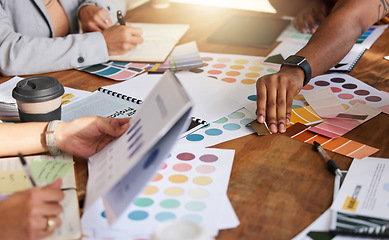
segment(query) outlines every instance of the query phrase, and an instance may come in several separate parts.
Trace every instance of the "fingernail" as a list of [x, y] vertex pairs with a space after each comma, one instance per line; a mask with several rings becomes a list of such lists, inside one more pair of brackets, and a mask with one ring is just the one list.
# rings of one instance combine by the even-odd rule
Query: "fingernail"
[[290, 119], [288, 117], [286, 120], [286, 125], [288, 126], [290, 123]]
[[279, 131], [280, 133], [284, 133], [285, 131], [285, 127], [284, 123], [280, 123], [279, 126]]
[[277, 126], [275, 124], [271, 124], [270, 127], [270, 131], [273, 133], [277, 133], [278, 129], [277, 131]]
[[261, 116], [258, 116], [258, 122], [260, 123], [264, 123], [264, 119], [263, 115], [259, 115]]

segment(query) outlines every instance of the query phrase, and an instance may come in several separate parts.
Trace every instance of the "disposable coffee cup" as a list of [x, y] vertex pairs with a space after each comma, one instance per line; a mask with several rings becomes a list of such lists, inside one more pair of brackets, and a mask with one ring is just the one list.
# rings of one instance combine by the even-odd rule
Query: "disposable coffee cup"
[[214, 238], [203, 226], [196, 222], [188, 220], [180, 219], [176, 219], [174, 220], [168, 220], [159, 224], [152, 235], [150, 240], [214, 240]]
[[169, 0], [151, 0], [151, 6], [154, 8], [160, 9], [167, 8], [171, 5], [170, 4]]
[[43, 76], [37, 76], [24, 79], [18, 82], [12, 93], [13, 98], [16, 100], [19, 112], [20, 122], [48, 122], [54, 120], [61, 120], [61, 99], [64, 92], [64, 88], [55, 77]]

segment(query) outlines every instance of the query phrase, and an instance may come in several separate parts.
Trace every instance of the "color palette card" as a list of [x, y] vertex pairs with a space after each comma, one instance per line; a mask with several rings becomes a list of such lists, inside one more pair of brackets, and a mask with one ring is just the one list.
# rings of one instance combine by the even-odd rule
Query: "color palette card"
[[295, 96], [293, 103], [293, 108], [301, 107], [308, 105], [302, 95], [306, 92], [325, 87], [330, 87], [332, 91], [337, 97], [342, 104], [345, 109], [349, 108], [357, 103], [365, 104], [375, 108], [383, 107], [389, 105], [389, 95], [383, 92], [378, 90], [371, 86], [349, 75], [345, 74], [335, 73], [330, 74], [320, 75], [310, 80], [309, 84], [308, 84], [301, 90], [299, 94]]
[[321, 144], [324, 149], [344, 155], [349, 157], [361, 159], [369, 156], [373, 154], [379, 150], [379, 149], [371, 147], [361, 143], [344, 138], [345, 137], [331, 138], [327, 137], [308, 131], [308, 127], [300, 123], [296, 123], [288, 128], [284, 135], [288, 136], [294, 139], [299, 140], [311, 144], [315, 141]]
[[322, 87], [324, 88], [320, 88], [310, 91], [304, 92], [303, 95], [305, 99], [308, 103], [319, 116], [323, 118], [332, 118], [345, 111], [345, 108], [343, 107], [338, 99], [332, 91], [330, 87]]
[[[339, 117], [327, 119], [324, 122], [309, 129], [310, 131], [332, 138], [336, 138], [341, 136], [350, 131], [361, 124], [367, 121], [381, 113], [381, 110], [363, 104], [357, 103], [347, 110], [343, 115], [352, 117], [350, 118], [339, 118]], [[365, 118], [359, 120], [355, 118], [357, 116], [364, 116]]]
[[263, 58], [261, 57], [257, 57], [244, 55], [224, 54], [209, 53], [201, 52], [200, 55], [202, 58], [205, 67], [188, 70], [191, 71], [190, 72], [204, 76], [210, 77], [221, 81], [227, 83], [234, 85], [255, 85], [257, 79], [262, 76], [268, 74], [277, 72], [277, 70], [271, 67], [262, 64]]
[[205, 147], [211, 146], [230, 140], [251, 134], [256, 132], [251, 126], [245, 126], [249, 123], [256, 119], [256, 116], [245, 108], [242, 108], [225, 116], [190, 134], [183, 138], [182, 138], [177, 142], [182, 143], [187, 143], [193, 145]]
[[103, 77], [105, 77], [114, 80], [120, 81], [127, 80], [136, 76], [144, 72], [148, 68], [149, 64], [139, 63], [117, 62], [110, 62], [106, 63], [98, 64], [76, 69], [83, 71]]
[[292, 109], [292, 112], [290, 122], [291, 125], [288, 126], [290, 126], [296, 123], [301, 123], [305, 125], [310, 125], [319, 123], [323, 121], [323, 119], [318, 116], [312, 108], [313, 107], [308, 106], [306, 107], [304, 107]]
[[202, 67], [203, 66], [203, 62], [200, 55], [197, 47], [196, 42], [190, 42], [188, 43], [179, 45], [174, 48], [172, 52], [164, 63], [160, 64], [159, 63], [151, 64], [148, 71], [151, 73], [163, 72], [169, 69], [173, 71]]
[[[223, 216], [223, 203], [226, 196], [234, 155], [234, 150], [229, 150], [197, 147], [190, 145], [176, 145], [167, 160], [160, 168], [155, 176], [125, 211], [125, 218], [121, 218], [111, 229], [125, 230], [133, 234], [150, 235], [156, 226], [161, 222], [172, 219], [186, 219], [198, 222], [215, 235], [217, 235], [219, 228], [220, 217]], [[108, 228], [105, 212], [101, 203], [96, 202], [91, 208], [86, 210], [82, 217], [82, 224], [83, 228], [101, 229]]]

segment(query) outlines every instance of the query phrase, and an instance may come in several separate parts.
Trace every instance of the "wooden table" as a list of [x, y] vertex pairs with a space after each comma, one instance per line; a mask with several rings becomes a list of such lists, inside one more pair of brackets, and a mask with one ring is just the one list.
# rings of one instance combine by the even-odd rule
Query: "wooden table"
[[[248, 136], [216, 145], [217, 148], [236, 149], [235, 158], [228, 190], [228, 196], [241, 222], [238, 228], [220, 231], [218, 239], [290, 239], [304, 229], [330, 207], [332, 197], [334, 177], [326, 168], [324, 163], [310, 145], [278, 134], [262, 137], [253, 134]], [[195, 40], [201, 52], [206, 52], [265, 56], [272, 50], [257, 48], [209, 43], [206, 39], [231, 16], [237, 14], [274, 16], [269, 14], [227, 9], [172, 3], [168, 9], [153, 9], [147, 3], [127, 13], [126, 19], [133, 22], [174, 23], [190, 24], [190, 29], [179, 43], [184, 43]], [[373, 46], [364, 55], [350, 75], [355, 77], [380, 90], [389, 91], [389, 61], [383, 60], [383, 56], [389, 55], [389, 46], [385, 40], [389, 39], [389, 30], [386, 30]], [[349, 132], [344, 137], [381, 149], [372, 156], [389, 158], [389, 116], [382, 113], [380, 115]], [[116, 83], [114, 81], [75, 70], [57, 72], [42, 74], [55, 77], [65, 86], [84, 90], [93, 91], [102, 86]], [[87, 178], [86, 160], [76, 158], [79, 194], [81, 201], [85, 194], [85, 185]], [[347, 169], [353, 159], [334, 153], [328, 153], [342, 169]], [[10, 77], [0, 77], [0, 82], [7, 81]]]

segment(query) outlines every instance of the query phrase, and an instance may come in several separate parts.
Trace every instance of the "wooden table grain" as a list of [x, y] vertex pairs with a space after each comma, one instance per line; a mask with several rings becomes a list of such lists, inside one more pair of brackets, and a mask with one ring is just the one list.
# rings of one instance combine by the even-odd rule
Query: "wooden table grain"
[[[240, 225], [234, 229], [219, 231], [218, 240], [275, 239], [291, 239], [316, 219], [331, 206], [334, 178], [316, 152], [312, 151], [311, 145], [277, 134], [261, 137], [253, 134], [219, 144], [213, 147], [227, 149], [235, 149], [235, 157], [227, 194], [240, 221]], [[176, 23], [189, 24], [190, 28], [179, 43], [196, 41], [200, 51], [205, 52], [249, 55], [256, 56], [265, 56], [273, 49], [268, 49], [211, 43], [207, 41], [208, 37], [230, 17], [234, 15], [240, 15], [280, 17], [276, 15], [247, 11], [173, 3], [166, 9], [153, 9], [148, 3], [126, 13], [126, 21], [137, 22], [164, 23]], [[383, 56], [389, 55], [389, 30], [386, 30], [383, 34], [363, 56], [350, 75], [359, 79], [380, 90], [389, 91], [389, 61], [384, 60]], [[389, 157], [388, 139], [389, 127], [389, 115], [381, 114], [351, 131], [345, 137], [380, 149], [373, 157]], [[117, 83], [110, 80], [76, 70], [63, 71], [41, 74], [55, 77], [65, 86], [84, 90], [93, 91], [102, 86]], [[84, 199], [87, 176], [86, 160], [76, 158], [76, 163], [79, 194], [80, 199]], [[337, 162], [341, 169], [347, 169], [352, 161], [349, 157], [330, 152], [329, 155]], [[7, 80], [11, 77], [0, 77], [0, 82]]]

